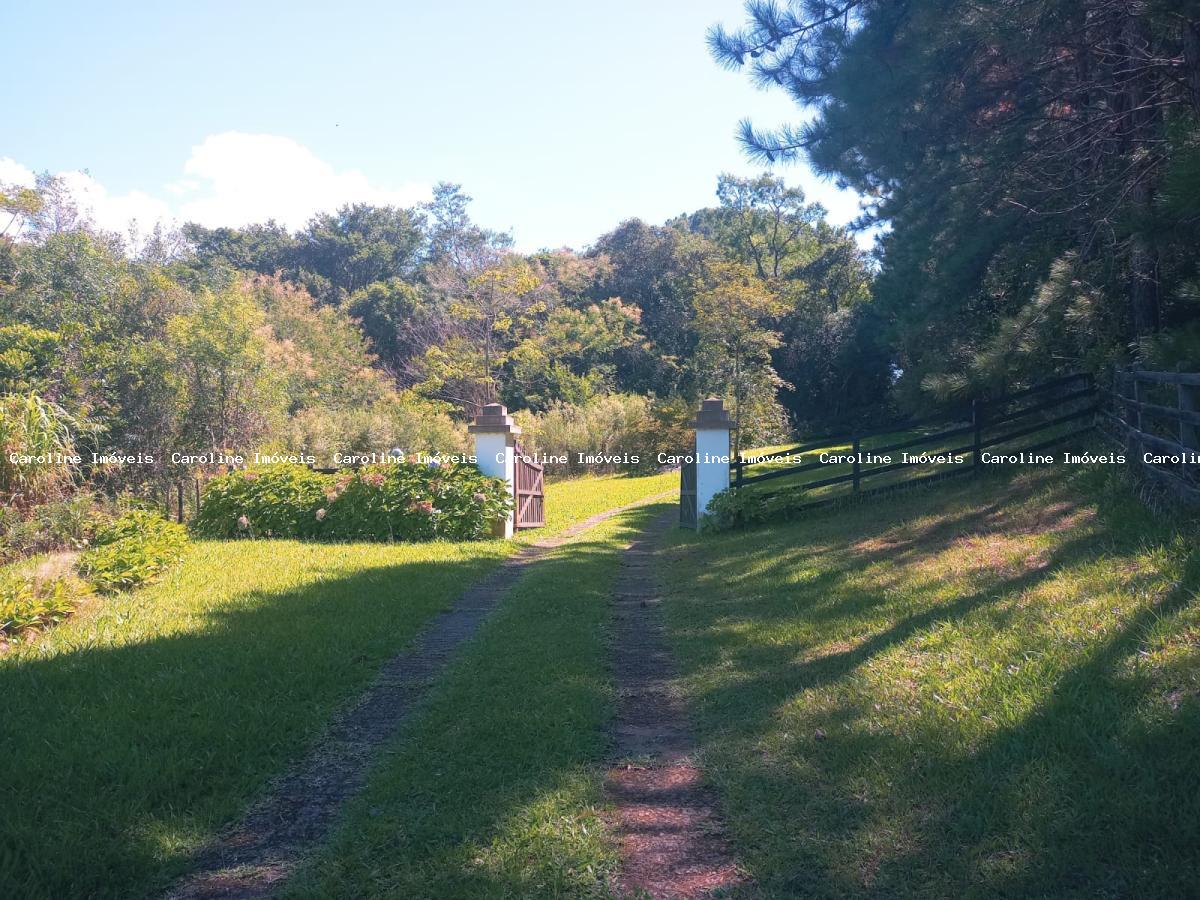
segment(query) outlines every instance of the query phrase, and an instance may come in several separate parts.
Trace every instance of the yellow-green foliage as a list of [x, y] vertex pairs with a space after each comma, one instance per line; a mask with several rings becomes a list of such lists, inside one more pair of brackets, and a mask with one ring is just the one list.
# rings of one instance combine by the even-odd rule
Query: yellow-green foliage
[[91, 549], [84, 553], [80, 561], [79, 572], [98, 590], [105, 593], [130, 589], [155, 580], [179, 558], [187, 542], [186, 529], [168, 521], [156, 513], [143, 510], [131, 510], [97, 530]]
[[[524, 430], [522, 445], [527, 451], [568, 458], [566, 463], [548, 462], [545, 468], [549, 474], [566, 475], [600, 471], [630, 471], [649, 472], [658, 470], [657, 453], [678, 453], [688, 446], [691, 434], [684, 424], [692, 414], [687, 405], [672, 401], [652, 401], [642, 396], [629, 394], [608, 394], [594, 397], [582, 404], [556, 404], [542, 414], [520, 413], [516, 419]], [[627, 453], [638, 458], [638, 462], [614, 462], [610, 464], [579, 463], [578, 453], [617, 458]]]
[[60, 336], [55, 332], [20, 323], [9, 325], [0, 325], [0, 392], [22, 393], [37, 389], [52, 369], [55, 358], [60, 352]]
[[71, 595], [65, 582], [60, 578], [40, 583], [33, 577], [15, 572], [0, 573], [0, 634], [12, 634], [27, 629], [41, 627], [58, 622], [70, 613], [73, 607]]
[[75, 452], [72, 431], [78, 424], [65, 410], [31, 392], [26, 396], [10, 395], [0, 397], [0, 498], [5, 504], [26, 507], [60, 495], [75, 478], [75, 468], [66, 460]]

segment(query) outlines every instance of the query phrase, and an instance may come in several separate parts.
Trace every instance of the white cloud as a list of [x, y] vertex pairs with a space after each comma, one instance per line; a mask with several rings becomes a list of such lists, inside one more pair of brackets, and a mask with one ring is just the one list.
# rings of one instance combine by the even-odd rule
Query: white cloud
[[[292, 229], [302, 227], [313, 214], [357, 202], [385, 205], [409, 206], [429, 199], [433, 192], [428, 184], [407, 183], [391, 190], [372, 184], [365, 174], [356, 170], [339, 171], [299, 143], [284, 136], [227, 132], [209, 136], [193, 148], [183, 165], [180, 178], [164, 186], [159, 196], [139, 190], [116, 195], [85, 171], [60, 172], [82, 213], [102, 228], [125, 235], [134, 221], [143, 235], [160, 222], [168, 226], [191, 220], [207, 226], [242, 226], [272, 218]], [[34, 185], [34, 171], [10, 158], [0, 156], [0, 183]]]
[[133, 224], [144, 234], [148, 232], [158, 223], [171, 224], [173, 218], [171, 209], [165, 202], [142, 191], [136, 190], [123, 194], [113, 194], [86, 172], [60, 172], [60, 176], [68, 187], [82, 215], [103, 229], [125, 235]]
[[7, 185], [16, 185], [26, 187], [32, 187], [35, 182], [35, 173], [15, 160], [7, 157], [0, 157], [0, 184]]
[[[80, 214], [102, 228], [125, 236], [134, 222], [144, 232], [150, 230], [156, 222], [170, 223], [173, 216], [167, 204], [142, 191], [134, 191], [120, 195], [112, 194], [85, 171], [66, 171], [59, 174], [79, 209]], [[34, 171], [11, 158], [0, 158], [0, 183], [33, 187], [36, 179]]]
[[220, 225], [239, 226], [272, 218], [292, 228], [301, 227], [315, 212], [332, 210], [351, 202], [365, 202], [380, 205], [410, 206], [431, 198], [429, 185], [408, 183], [392, 191], [371, 184], [366, 175], [356, 170], [338, 171], [296, 141], [282, 136], [229, 132], [209, 136], [194, 149], [183, 170], [187, 178], [170, 186], [180, 192], [179, 218], [212, 227]]

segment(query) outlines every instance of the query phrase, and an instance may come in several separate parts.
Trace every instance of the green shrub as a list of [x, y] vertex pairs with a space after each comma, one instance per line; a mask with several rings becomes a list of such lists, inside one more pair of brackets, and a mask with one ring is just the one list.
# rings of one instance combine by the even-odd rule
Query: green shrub
[[[685, 424], [695, 417], [688, 405], [680, 400], [652, 400], [638, 395], [610, 394], [594, 397], [579, 405], [557, 404], [542, 414], [521, 413], [517, 418], [524, 431], [521, 444], [527, 452], [567, 457], [566, 465], [549, 461], [546, 466], [547, 474], [560, 475], [615, 472], [652, 472], [660, 468], [658, 457], [659, 453], [677, 454], [691, 447], [692, 432]], [[611, 458], [612, 462], [579, 462], [578, 453]]]
[[71, 594], [62, 578], [39, 583], [29, 576], [12, 572], [0, 573], [0, 634], [14, 634], [26, 629], [44, 627], [59, 621], [69, 615], [73, 608]]
[[209, 482], [202, 496], [201, 507], [192, 527], [199, 533], [211, 537], [280, 537], [305, 539], [419, 541], [438, 539], [467, 540], [485, 537], [510, 504], [508, 488], [502, 481], [482, 476], [473, 465], [398, 463], [373, 466], [335, 474], [316, 473], [300, 465], [283, 464], [264, 466], [224, 475]]
[[469, 444], [465, 426], [454, 422], [440, 405], [403, 395], [397, 395], [361, 408], [333, 409], [322, 407], [304, 409], [291, 418], [277, 446], [267, 445], [261, 449], [288, 452], [293, 448], [312, 454], [320, 465], [333, 466], [335, 453], [366, 454], [381, 449], [401, 448], [409, 453], [422, 452], [433, 454], [457, 453], [466, 450]]
[[32, 393], [28, 395], [0, 395], [0, 502], [23, 509], [44, 501], [60, 497], [75, 480], [78, 470], [69, 460], [75, 453], [73, 430], [78, 431], [83, 425], [57, 405]]
[[242, 536], [294, 537], [306, 535], [305, 529], [315, 527], [315, 513], [328, 502], [326, 496], [333, 478], [300, 465], [278, 464], [235, 472], [212, 479], [205, 486], [199, 511], [191, 526], [197, 533], [211, 537], [226, 538]]
[[90, 535], [99, 501], [89, 493], [83, 492], [70, 497], [41, 504], [24, 511], [13, 507], [0, 509], [0, 561], [29, 556], [45, 552], [68, 549], [77, 550], [82, 548]]
[[92, 545], [80, 558], [79, 573], [101, 593], [132, 589], [156, 579], [178, 559], [187, 541], [186, 529], [149, 510], [129, 510], [96, 530]]
[[814, 499], [803, 491], [783, 491], [765, 496], [744, 490], [728, 489], [715, 495], [709, 503], [708, 511], [703, 520], [703, 530], [719, 532], [751, 527], [764, 523], [787, 521], [802, 512], [805, 505]]

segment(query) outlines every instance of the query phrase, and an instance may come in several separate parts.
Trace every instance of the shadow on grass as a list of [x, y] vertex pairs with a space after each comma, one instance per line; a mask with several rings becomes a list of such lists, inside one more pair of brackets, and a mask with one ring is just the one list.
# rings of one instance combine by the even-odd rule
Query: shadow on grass
[[72, 649], [47, 658], [27, 657], [0, 665], [0, 697], [5, 698], [0, 735], [5, 786], [0, 811], [0, 881], [9, 897], [136, 897], [180, 872], [199, 843], [237, 814], [271, 777], [304, 754], [335, 709], [358, 693], [433, 615], [494, 566], [495, 560], [482, 559], [375, 566], [353, 574], [319, 578], [296, 590], [242, 593], [203, 616], [203, 625], [138, 643]]
[[[332, 575], [293, 591], [243, 593], [207, 614], [202, 628], [129, 645], [81, 649], [0, 667], [0, 697], [6, 698], [0, 735], [6, 785], [0, 812], [0, 881], [7, 895], [25, 898], [129, 898], [157, 891], [188, 869], [192, 857], [221, 827], [236, 819], [273, 778], [304, 757], [334, 712], [351, 702], [432, 617], [495, 565], [495, 559], [377, 566], [351, 575]], [[606, 573], [616, 570], [612, 543], [581, 540], [565, 545], [531, 569], [453, 666], [452, 673], [405, 728], [368, 797], [349, 808], [350, 840], [336, 843], [322, 870], [353, 895], [429, 896], [425, 883], [442, 883], [438, 896], [528, 896], [544, 889], [579, 897], [602, 882], [607, 852], [594, 825], [578, 834], [575, 819], [596, 797], [595, 765], [608, 750], [602, 727], [612, 700], [605, 671]], [[622, 515], [613, 540], [629, 540], [664, 507], [652, 505]]]
[[[1124, 606], [1102, 637], [1067, 629], [1060, 635], [1021, 631], [1044, 625], [1015, 602], [1064, 575], [1081, 575], [1127, 557], [1126, 568], [1171, 543], [1171, 535], [1087, 492], [1049, 485], [1051, 518], [1035, 516], [1028, 533], [1005, 515], [1017, 497], [1001, 482], [937, 492], [918, 505], [906, 500], [832, 513], [806, 523], [679, 547], [673, 571], [704, 558], [667, 607], [694, 701], [703, 752], [749, 866], [767, 896], [1179, 897], [1200, 893], [1200, 704], [1196, 687], [1195, 594], [1200, 587], [1200, 549], [1173, 550], [1181, 573], [1170, 588], [1151, 595], [1152, 573], [1123, 571], [1120, 584]], [[1015, 531], [1045, 538], [1035, 566], [1012, 572], [981, 567], [965, 591], [920, 566], [968, 534], [980, 538]], [[1023, 643], [1032, 672], [1043, 654], [1059, 660], [1006, 697], [1002, 688], [979, 694], [979, 708], [957, 708], [935, 681], [937, 671], [979, 671], [982, 684], [1013, 655], [1020, 662]], [[1184, 659], [1173, 672], [1144, 660], [1150, 631], [1182, 637]], [[1067, 600], [1084, 617], [1092, 585], [1085, 580]], [[1069, 517], [1080, 505], [1090, 505], [1095, 519]], [[1051, 589], [1038, 602], [1053, 605], [1059, 596]], [[921, 636], [945, 635], [919, 648]]]
[[614, 700], [607, 670], [611, 596], [620, 550], [667, 508], [656, 504], [624, 513], [602, 538], [563, 545], [532, 570], [441, 683], [418, 722], [376, 769], [365, 791], [349, 808], [331, 844], [296, 879], [286, 896], [312, 898], [335, 896], [474, 898], [574, 897], [607, 896], [607, 879], [615, 861], [595, 809], [602, 801], [599, 775], [612, 747], [605, 729]]

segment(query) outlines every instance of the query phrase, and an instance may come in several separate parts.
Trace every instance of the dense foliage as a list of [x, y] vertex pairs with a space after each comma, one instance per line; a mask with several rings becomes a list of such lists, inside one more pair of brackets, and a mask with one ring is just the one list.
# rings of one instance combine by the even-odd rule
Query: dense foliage
[[518, 414], [517, 420], [523, 430], [520, 440], [524, 451], [538, 456], [548, 475], [575, 475], [600, 472], [654, 472], [662, 468], [658, 454], [678, 454], [690, 447], [694, 437], [689, 424], [695, 413], [687, 404], [677, 400], [652, 401], [637, 394], [610, 394], [593, 398], [581, 404], [556, 404], [544, 412]]
[[3, 570], [0, 574], [0, 637], [9, 634], [16, 634], [25, 630], [49, 626], [65, 618], [74, 608], [73, 599], [63, 579], [39, 580], [26, 574]]
[[482, 475], [472, 463], [388, 463], [336, 474], [319, 473], [299, 465], [277, 464], [235, 472], [213, 479], [206, 486], [194, 528], [201, 535], [224, 538], [261, 537], [350, 540], [420, 541], [438, 539], [468, 540], [486, 537], [511, 503], [505, 483]]
[[73, 429], [78, 433], [76, 420], [64, 410], [34, 393], [22, 396], [14, 394], [0, 396], [0, 498], [6, 508], [27, 509], [41, 503], [60, 498], [72, 485], [77, 475], [71, 461], [75, 451]]
[[656, 404], [694, 404], [712, 393], [729, 398], [749, 436], [811, 421], [852, 416], [878, 400], [888, 385], [889, 358], [865, 328], [870, 268], [848, 233], [825, 224], [823, 210], [774, 177], [720, 177], [716, 205], [657, 227], [627, 220], [584, 253], [562, 250], [514, 253], [509, 236], [482, 229], [468, 217], [469, 200], [456, 185], [439, 185], [432, 202], [408, 210], [357, 205], [318, 216], [296, 233], [270, 223], [240, 229], [187, 227], [132, 250], [79, 216], [63, 183], [46, 176], [32, 192], [0, 187], [0, 205], [21, 225], [0, 238], [0, 389], [25, 397], [33, 393], [91, 428], [81, 452], [154, 454], [153, 463], [127, 467], [84, 463], [82, 476], [116, 488], [167, 483], [192, 467], [172, 460], [169, 449], [189, 454], [267, 451], [306, 455], [332, 466], [335, 454], [400, 449], [449, 452], [465, 449], [463, 421], [492, 399], [536, 413], [587, 404], [613, 393], [639, 394]]
[[183, 526], [169, 521], [152, 510], [132, 509], [96, 528], [90, 547], [79, 559], [79, 573], [97, 590], [105, 593], [136, 588], [157, 579], [178, 560], [187, 542], [187, 532]]
[[923, 389], [944, 396], [991, 389], [1061, 371], [1138, 362], [1163, 368], [1200, 363], [1200, 294], [1195, 249], [1200, 236], [1200, 9], [1194, 2], [1166, 3], [1135, 0], [1012, 0], [966, 5], [948, 0], [794, 0], [747, 3], [749, 25], [736, 33], [714, 28], [710, 41], [719, 60], [733, 67], [749, 67], [759, 84], [781, 87], [814, 114], [801, 126], [766, 134], [745, 123], [744, 140], [754, 155], [771, 163], [804, 155], [816, 169], [863, 193], [872, 203], [863, 221], [890, 225], [880, 242], [882, 263], [870, 306], [902, 372], [897, 394], [911, 405]]

